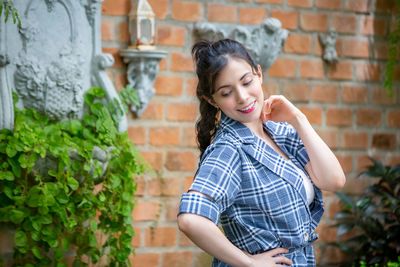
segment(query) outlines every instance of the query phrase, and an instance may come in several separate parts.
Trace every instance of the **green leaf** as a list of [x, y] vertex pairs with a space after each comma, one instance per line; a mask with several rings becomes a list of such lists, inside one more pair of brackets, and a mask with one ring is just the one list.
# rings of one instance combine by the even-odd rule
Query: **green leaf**
[[93, 232], [96, 232], [97, 230], [97, 224], [93, 219], [90, 223], [90, 227]]
[[14, 242], [17, 247], [25, 247], [27, 244], [27, 237], [25, 232], [21, 230], [17, 230], [15, 233], [14, 238]]
[[20, 224], [24, 219], [26, 215], [25, 213], [19, 210], [12, 210], [10, 213], [10, 221], [16, 224]]
[[63, 237], [61, 241], [62, 243], [62, 247], [65, 251], [69, 249], [69, 244], [68, 240], [64, 237], [64, 239]]
[[40, 250], [37, 246], [36, 246], [32, 248], [32, 252], [35, 257], [39, 259], [42, 259], [43, 258], [42, 254]]
[[79, 185], [78, 181], [76, 179], [69, 177], [67, 179], [67, 183], [70, 188], [74, 191], [77, 189], [78, 189]]
[[15, 177], [20, 178], [21, 176], [21, 170], [20, 166], [16, 161], [15, 159], [11, 158], [7, 158], [7, 162], [11, 165], [12, 169], [12, 173], [13, 172]]
[[0, 180], [2, 180], [13, 181], [14, 179], [14, 174], [12, 172], [8, 171], [0, 171]]

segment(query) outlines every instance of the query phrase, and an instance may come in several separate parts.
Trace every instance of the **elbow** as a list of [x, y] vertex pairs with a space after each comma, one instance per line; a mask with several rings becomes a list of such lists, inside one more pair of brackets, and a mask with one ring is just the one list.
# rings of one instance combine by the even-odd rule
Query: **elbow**
[[191, 225], [190, 214], [184, 213], [182, 213], [178, 216], [177, 221], [179, 230], [186, 234], [186, 233], [190, 232]]
[[344, 186], [346, 182], [346, 178], [343, 172], [344, 171], [340, 171], [336, 176], [335, 174], [335, 180], [334, 187], [332, 191], [336, 192], [337, 191], [341, 190]]

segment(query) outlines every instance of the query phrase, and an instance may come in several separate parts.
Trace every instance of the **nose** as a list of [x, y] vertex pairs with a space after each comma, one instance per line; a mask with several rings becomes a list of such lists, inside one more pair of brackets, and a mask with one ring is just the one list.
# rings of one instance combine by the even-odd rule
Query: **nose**
[[241, 87], [237, 87], [236, 94], [236, 100], [238, 103], [242, 103], [246, 102], [246, 100], [248, 96], [247, 91], [246, 92], [245, 88]]

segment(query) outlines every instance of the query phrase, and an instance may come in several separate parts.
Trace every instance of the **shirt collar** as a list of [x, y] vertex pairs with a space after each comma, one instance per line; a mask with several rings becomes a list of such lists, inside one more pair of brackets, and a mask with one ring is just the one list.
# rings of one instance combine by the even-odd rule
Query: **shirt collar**
[[249, 144], [254, 143], [256, 137], [252, 131], [246, 126], [238, 121], [234, 120], [227, 116], [222, 112], [221, 113], [221, 121], [219, 126], [218, 127], [218, 131], [221, 132], [227, 132], [233, 134], [238, 140], [239, 141], [244, 144], [251, 143]]

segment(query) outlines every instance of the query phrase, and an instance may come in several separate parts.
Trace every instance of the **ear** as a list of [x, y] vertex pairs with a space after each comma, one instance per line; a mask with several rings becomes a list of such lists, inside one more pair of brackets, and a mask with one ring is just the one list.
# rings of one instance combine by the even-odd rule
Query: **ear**
[[205, 96], [203, 96], [203, 100], [204, 98], [208, 103], [216, 108], [218, 108], [218, 106], [212, 98], [209, 98]]
[[260, 79], [261, 83], [263, 82], [263, 73], [260, 65], [257, 65], [258, 71], [257, 70], [257, 75]]

